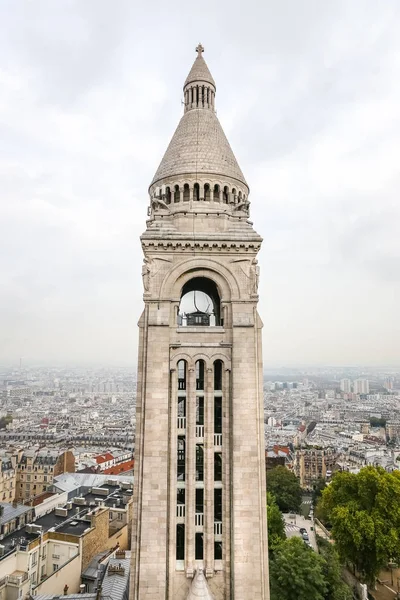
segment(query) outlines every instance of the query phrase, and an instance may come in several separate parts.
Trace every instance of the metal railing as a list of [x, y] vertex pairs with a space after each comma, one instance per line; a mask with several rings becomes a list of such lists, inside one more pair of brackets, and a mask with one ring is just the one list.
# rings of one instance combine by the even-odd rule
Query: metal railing
[[185, 516], [185, 505], [183, 504], [178, 504], [177, 507], [177, 515], [175, 515], [179, 518], [184, 518]]
[[185, 429], [186, 427], [186, 417], [177, 417], [177, 428], [180, 429]]
[[195, 526], [198, 527], [203, 526], [204, 524], [204, 513], [195, 513]]
[[196, 438], [203, 438], [204, 436], [204, 425], [196, 425]]
[[220, 535], [222, 535], [222, 522], [218, 521], [214, 522], [214, 534], [215, 536]]
[[219, 434], [214, 434], [214, 446], [222, 446], [222, 434], [218, 433]]

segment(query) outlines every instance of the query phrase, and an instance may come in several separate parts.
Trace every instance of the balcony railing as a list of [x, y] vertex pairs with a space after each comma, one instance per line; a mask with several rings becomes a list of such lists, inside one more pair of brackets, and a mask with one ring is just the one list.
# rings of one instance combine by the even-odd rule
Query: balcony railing
[[185, 429], [186, 427], [186, 417], [177, 417], [177, 428], [180, 429]]
[[217, 433], [219, 434], [214, 434], [214, 446], [222, 446], [222, 434], [221, 434]]
[[54, 559], [58, 559], [56, 560], [60, 559], [60, 555], [56, 554], [52, 554], [52, 558]]
[[177, 517], [180, 518], [184, 518], [185, 516], [185, 505], [183, 504], [178, 504], [177, 507]]
[[196, 438], [203, 438], [204, 436], [204, 425], [196, 425]]
[[178, 378], [178, 390], [186, 390], [186, 380], [184, 379]]
[[200, 378], [196, 379], [196, 390], [204, 390], [204, 379], [198, 379]]
[[214, 522], [214, 534], [215, 536], [220, 535], [222, 535], [222, 522], [218, 521]]
[[22, 574], [17, 576], [11, 575], [8, 576], [8, 580], [7, 583], [11, 585], [20, 586], [28, 579], [28, 572], [27, 574], [26, 572]]
[[196, 527], [200, 527], [204, 525], [204, 513], [195, 513], [195, 525]]

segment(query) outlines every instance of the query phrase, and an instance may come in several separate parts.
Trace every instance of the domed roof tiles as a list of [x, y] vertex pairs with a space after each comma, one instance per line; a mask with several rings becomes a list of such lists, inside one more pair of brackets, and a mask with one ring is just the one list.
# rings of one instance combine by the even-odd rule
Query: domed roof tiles
[[188, 174], [206, 174], [231, 177], [247, 185], [246, 181], [215, 113], [211, 110], [199, 109], [193, 109], [186, 112], [182, 118], [175, 132], [152, 181], [152, 185], [163, 178]]
[[197, 81], [200, 82], [206, 82], [211, 83], [216, 88], [215, 82], [201, 53], [199, 53], [184, 83], [184, 87], [189, 84]]

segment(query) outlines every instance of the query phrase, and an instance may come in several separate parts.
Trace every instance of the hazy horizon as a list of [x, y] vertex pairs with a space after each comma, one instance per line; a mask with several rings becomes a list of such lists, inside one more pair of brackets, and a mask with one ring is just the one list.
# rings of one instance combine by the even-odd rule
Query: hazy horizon
[[49, 363], [136, 364], [138, 320], [142, 310], [141, 251], [139, 237], [145, 228], [149, 184], [181, 116], [182, 85], [195, 58], [195, 46], [200, 40], [205, 48], [204, 57], [217, 84], [216, 107], [219, 118], [250, 187], [251, 219], [264, 240], [259, 259], [261, 270], [259, 311], [263, 320], [264, 366], [281, 365], [395, 366], [400, 361], [400, 201], [400, 172], [398, 161], [400, 142], [400, 5], [394, 0], [379, 5], [371, 0], [327, 4], [315, 1], [247, 2], [245, 15], [238, 1], [188, 5], [156, 2], [140, 5], [123, 0], [112, 5], [104, 0], [16, 3], [5, 0], [0, 9], [3, 31], [0, 41], [0, 253], [0, 363], [19, 364], [19, 360]]

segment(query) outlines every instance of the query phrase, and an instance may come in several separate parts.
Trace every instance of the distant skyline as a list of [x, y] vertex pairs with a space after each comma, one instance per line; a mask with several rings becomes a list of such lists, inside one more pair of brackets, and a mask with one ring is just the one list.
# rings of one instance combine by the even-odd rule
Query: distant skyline
[[398, 161], [400, 142], [400, 4], [395, 0], [379, 4], [371, 0], [328, 3], [304, 0], [300, 6], [288, 1], [247, 2], [245, 14], [239, 1], [193, 4], [151, 2], [143, 5], [122, 0], [112, 5], [105, 0], [16, 2], [5, 0], [0, 9], [3, 31], [0, 42], [0, 364], [19, 364], [20, 357], [29, 364], [137, 365], [137, 324], [142, 308], [141, 251], [139, 237], [145, 228], [148, 200], [147, 189], [182, 114], [182, 85], [195, 57], [195, 46], [200, 40], [205, 48], [204, 57], [217, 83], [216, 108], [220, 120], [250, 187], [251, 219], [264, 240], [260, 258], [260, 312], [264, 325], [264, 366], [397, 366], [400, 362], [400, 172]]

